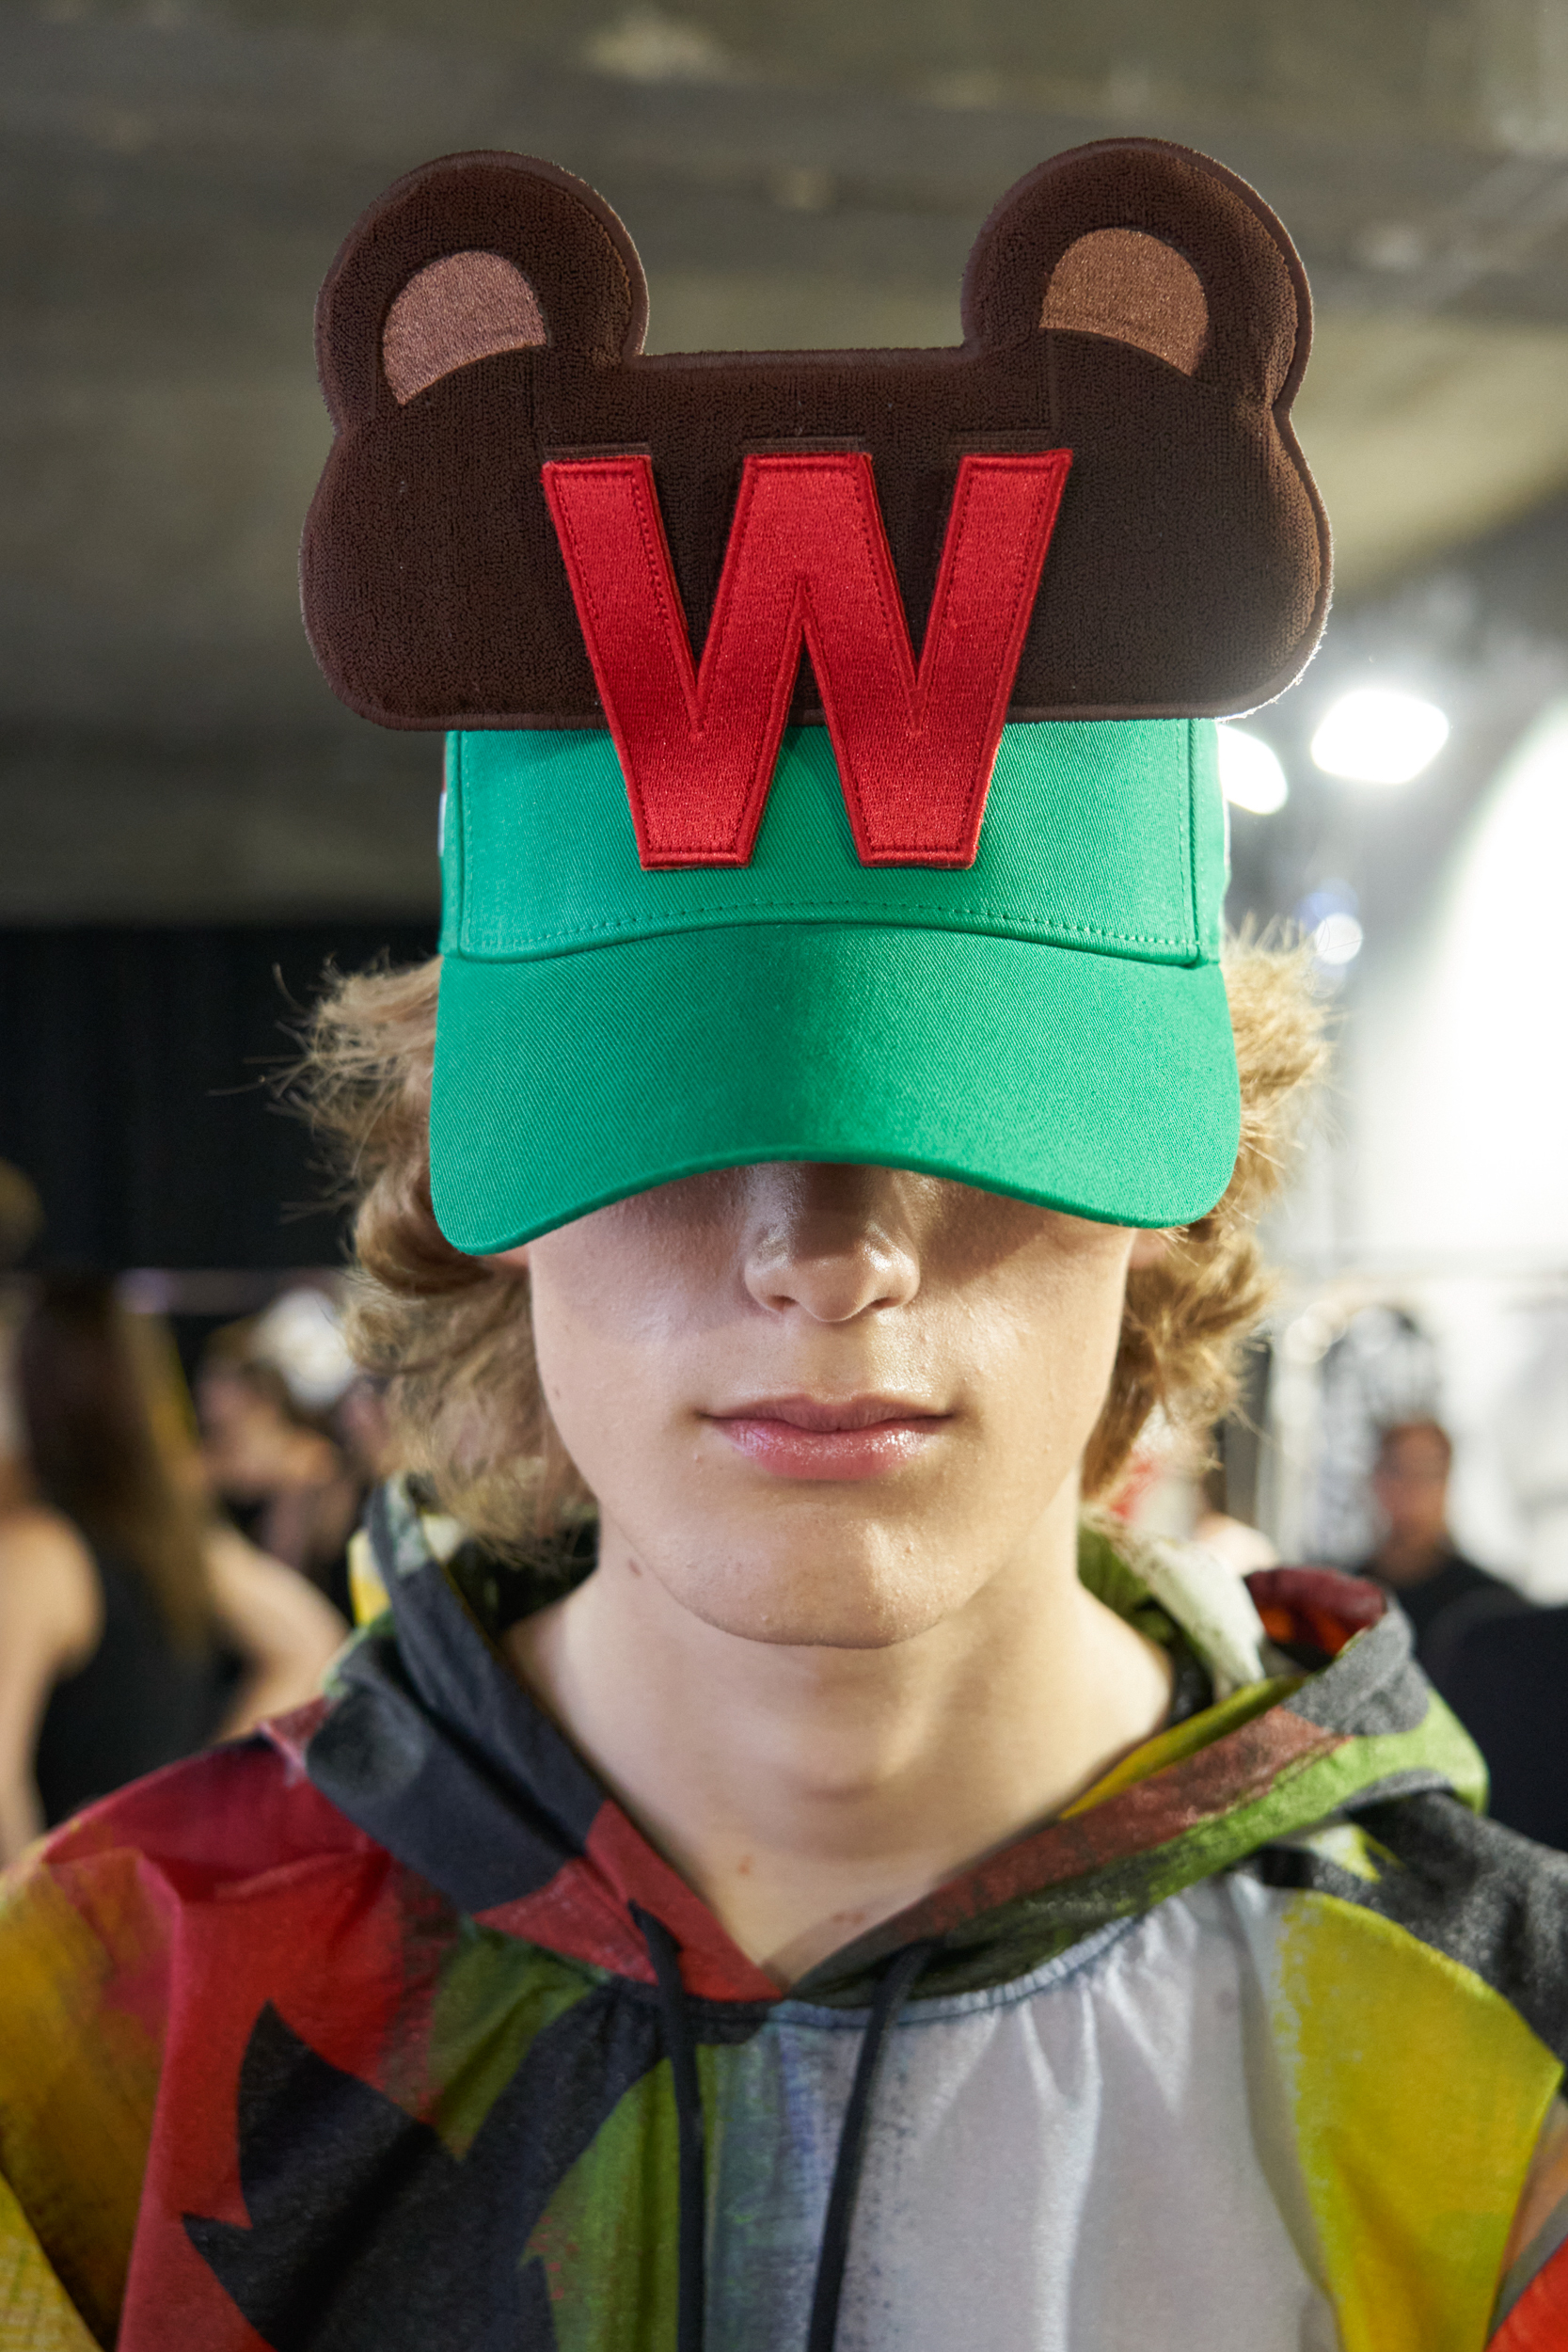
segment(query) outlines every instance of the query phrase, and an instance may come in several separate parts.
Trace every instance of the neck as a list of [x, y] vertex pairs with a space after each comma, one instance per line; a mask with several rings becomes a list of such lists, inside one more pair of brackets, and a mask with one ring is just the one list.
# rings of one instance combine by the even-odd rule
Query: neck
[[830, 1953], [1058, 1810], [1164, 1720], [1171, 1678], [1165, 1658], [1083, 1589], [1076, 1575], [1076, 1494], [1066, 1495], [1016, 1561], [1005, 1562], [958, 1613], [911, 1639], [881, 1648], [776, 1645], [722, 1632], [678, 1605], [607, 1525], [596, 1572], [566, 1599], [522, 1622], [507, 1639], [515, 1665], [634, 1820], [705, 1899], [747, 1955], [785, 1986]]

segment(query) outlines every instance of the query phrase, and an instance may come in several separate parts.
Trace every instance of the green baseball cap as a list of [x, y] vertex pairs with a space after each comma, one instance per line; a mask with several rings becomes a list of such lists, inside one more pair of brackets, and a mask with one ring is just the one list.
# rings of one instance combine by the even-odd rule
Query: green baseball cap
[[478, 1254], [515, 1247], [610, 1201], [698, 1171], [780, 1160], [883, 1164], [936, 1174], [1100, 1220], [1150, 1228], [1187, 1223], [1211, 1209], [1229, 1180], [1240, 1132], [1235, 1053], [1219, 959], [1227, 845], [1212, 720], [1018, 721], [1004, 728], [973, 866], [864, 866], [857, 853], [827, 727], [803, 725], [785, 733], [752, 855], [746, 866], [643, 867], [615, 741], [601, 728], [485, 729], [451, 734], [443, 832], [443, 953], [431, 1129], [432, 1188], [438, 1223], [454, 1247]]

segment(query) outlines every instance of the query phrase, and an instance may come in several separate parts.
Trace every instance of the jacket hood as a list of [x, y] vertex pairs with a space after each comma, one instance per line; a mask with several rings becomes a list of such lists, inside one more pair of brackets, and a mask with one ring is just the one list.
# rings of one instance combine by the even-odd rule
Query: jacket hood
[[[1196, 1547], [1160, 1543], [1132, 1548], [1086, 1527], [1079, 1573], [1100, 1598], [1179, 1654], [1179, 1686], [1196, 1692], [1194, 1711], [1138, 1748], [1065, 1811], [832, 1955], [792, 1987], [792, 1998], [861, 2007], [895, 1951], [923, 1945], [922, 1994], [974, 1991], [1017, 1977], [1111, 1921], [1141, 1913], [1196, 1882], [1351, 1821], [1360, 1810], [1421, 1792], [1449, 1790], [1478, 1810], [1484, 1800], [1484, 1771], [1472, 1744], [1412, 1661], [1409, 1625], [1376, 1587], [1332, 1571], [1279, 1567], [1239, 1580]], [[660, 1923], [677, 1950], [685, 1991], [708, 2002], [776, 2001], [780, 1988], [739, 1951], [713, 1914], [647, 1842], [508, 1668], [498, 1645], [506, 1627], [562, 1593], [561, 1578], [501, 1565], [464, 1542], [451, 1524], [423, 1519], [401, 1480], [372, 1497], [359, 1579], [387, 1603], [341, 1658], [326, 1699], [273, 1729], [330, 1803], [480, 1924], [644, 1984], [656, 1979], [645, 1922]]]

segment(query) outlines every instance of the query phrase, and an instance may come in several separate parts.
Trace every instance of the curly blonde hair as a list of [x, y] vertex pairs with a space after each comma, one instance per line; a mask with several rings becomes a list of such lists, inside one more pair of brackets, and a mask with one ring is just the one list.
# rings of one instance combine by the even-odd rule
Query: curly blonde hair
[[[503, 1552], [533, 1551], [593, 1506], [545, 1406], [534, 1358], [527, 1274], [465, 1255], [446, 1241], [434, 1218], [429, 1183], [428, 1127], [440, 963], [437, 958], [412, 968], [334, 976], [309, 1019], [287, 1093], [327, 1142], [356, 1218], [347, 1336], [359, 1363], [384, 1380], [397, 1454], [475, 1534]], [[1311, 991], [1309, 951], [1270, 947], [1245, 938], [1230, 943], [1223, 964], [1241, 1076], [1242, 1142], [1230, 1184], [1213, 1210], [1176, 1234], [1160, 1261], [1129, 1276], [1120, 1341], [1106, 1400], [1084, 1457], [1085, 1497], [1107, 1495], [1156, 1406], [1178, 1431], [1204, 1433], [1233, 1403], [1241, 1349], [1267, 1302], [1270, 1288], [1255, 1231], [1259, 1215], [1280, 1187], [1298, 1109], [1324, 1057], [1323, 1009]]]

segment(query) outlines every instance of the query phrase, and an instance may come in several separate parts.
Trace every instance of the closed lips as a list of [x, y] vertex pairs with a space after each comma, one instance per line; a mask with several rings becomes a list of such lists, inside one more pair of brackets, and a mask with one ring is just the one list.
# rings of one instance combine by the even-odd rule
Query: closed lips
[[758, 1467], [777, 1476], [824, 1480], [862, 1480], [894, 1473], [923, 1453], [952, 1418], [903, 1400], [868, 1396], [834, 1401], [792, 1396], [757, 1400], [706, 1417], [730, 1443]]

